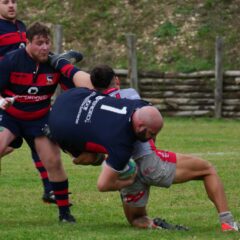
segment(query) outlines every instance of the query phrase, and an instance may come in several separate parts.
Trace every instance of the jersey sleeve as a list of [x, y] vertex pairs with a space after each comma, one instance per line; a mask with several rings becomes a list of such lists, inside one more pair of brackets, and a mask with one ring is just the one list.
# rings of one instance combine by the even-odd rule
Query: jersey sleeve
[[61, 74], [60, 81], [61, 82], [59, 82], [62, 89], [63, 90], [67, 90], [75, 87], [73, 80], [69, 78], [62, 75]]
[[109, 150], [108, 152], [109, 152], [108, 158], [106, 160], [106, 164], [116, 171], [118, 172], [122, 171], [129, 161], [130, 157], [131, 159], [132, 152], [132, 148], [130, 148], [115, 146], [117, 147], [113, 147], [114, 151]]
[[133, 100], [140, 99], [141, 99], [140, 95], [138, 93], [135, 89], [131, 88], [127, 88], [129, 89], [121, 89], [120, 92], [121, 98], [125, 98]]

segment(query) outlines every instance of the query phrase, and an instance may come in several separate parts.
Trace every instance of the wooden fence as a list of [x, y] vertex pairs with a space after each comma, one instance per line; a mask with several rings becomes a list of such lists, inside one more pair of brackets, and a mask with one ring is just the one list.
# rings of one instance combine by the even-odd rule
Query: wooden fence
[[[220, 37], [216, 37], [215, 48], [215, 71], [207, 71], [195, 72], [187, 74], [179, 73], [163, 73], [137, 72], [136, 48], [135, 50], [136, 39], [134, 34], [126, 34], [129, 64], [127, 73], [121, 70], [117, 72], [124, 78], [125, 75], [125, 82], [122, 80], [123, 86], [133, 87], [138, 90], [142, 98], [151, 102], [165, 115], [170, 116], [209, 116], [218, 118], [223, 117], [240, 118], [240, 71], [229, 71], [223, 72], [223, 39]], [[130, 79], [129, 83], [127, 79]]]
[[[139, 92], [142, 98], [149, 101], [159, 109], [164, 116], [207, 116], [214, 117], [216, 104], [215, 93], [216, 84], [215, 77], [215, 71], [202, 71], [200, 72], [195, 72], [187, 74], [181, 73], [167, 73], [139, 72], [138, 74]], [[227, 118], [240, 118], [240, 71], [225, 71], [223, 75], [222, 102], [221, 116]], [[130, 87], [130, 81], [128, 78], [128, 70], [115, 70], [120, 79], [122, 88]]]
[[[137, 65], [136, 37], [133, 33], [126, 34], [128, 57], [128, 70], [115, 70], [122, 80], [121, 82], [122, 88], [133, 87], [139, 92], [142, 98], [149, 101], [159, 109], [164, 116], [209, 116], [218, 118], [223, 117], [230, 118], [240, 118], [240, 71], [229, 71], [223, 72], [222, 54], [223, 50], [223, 41], [221, 37], [216, 37], [215, 71], [203, 71], [186, 74], [182, 73], [168, 73], [138, 72]], [[55, 52], [57, 53], [61, 52], [62, 42], [62, 28], [59, 24], [54, 26]]]

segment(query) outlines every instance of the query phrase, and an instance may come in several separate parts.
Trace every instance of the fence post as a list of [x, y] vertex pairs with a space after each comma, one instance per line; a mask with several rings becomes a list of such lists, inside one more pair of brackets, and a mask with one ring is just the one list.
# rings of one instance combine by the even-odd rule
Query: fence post
[[[54, 53], [56, 54], [60, 54], [62, 51], [62, 44], [63, 34], [62, 25], [54, 25], [54, 35], [53, 39], [54, 43]], [[62, 91], [59, 85], [58, 86], [53, 97], [53, 101], [55, 101], [56, 98], [61, 92]]]
[[127, 34], [126, 35], [127, 44], [128, 54], [128, 77], [130, 80], [130, 86], [139, 92], [138, 77], [137, 65], [136, 48], [136, 38], [135, 34], [129, 33]]
[[222, 116], [222, 111], [223, 93], [223, 68], [222, 64], [223, 40], [221, 37], [217, 37], [216, 39], [215, 52], [215, 94], [215, 117], [217, 118], [221, 118]]
[[54, 51], [57, 55], [58, 54], [62, 52], [62, 44], [63, 34], [62, 25], [54, 25]]

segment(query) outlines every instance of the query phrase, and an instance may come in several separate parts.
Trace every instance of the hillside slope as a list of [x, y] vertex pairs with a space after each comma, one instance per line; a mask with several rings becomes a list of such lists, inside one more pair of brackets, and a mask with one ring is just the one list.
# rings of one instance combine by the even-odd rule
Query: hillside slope
[[125, 33], [136, 33], [137, 41], [138, 68], [144, 70], [175, 71], [188, 72], [198, 70], [206, 70], [213, 69], [214, 65], [215, 43], [216, 36], [222, 36], [224, 40], [224, 65], [225, 69], [237, 70], [239, 67], [240, 58], [238, 52], [240, 47], [239, 34], [240, 17], [239, 12], [240, 0], [171, 0], [167, 1], [159, 0], [90, 0], [86, 1], [82, 0], [25, 0], [19, 2], [19, 18], [23, 20], [27, 24], [37, 20], [44, 22], [50, 25], [57, 24], [63, 25], [64, 33], [64, 50], [75, 49], [82, 51], [85, 55], [84, 66], [90, 67], [98, 63], [107, 63], [116, 68], [127, 68], [126, 40]]

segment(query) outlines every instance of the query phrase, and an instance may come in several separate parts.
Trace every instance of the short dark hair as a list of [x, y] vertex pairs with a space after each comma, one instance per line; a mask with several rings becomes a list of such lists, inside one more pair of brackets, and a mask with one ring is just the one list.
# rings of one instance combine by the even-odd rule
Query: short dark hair
[[107, 65], [105, 65], [101, 64], [103, 65], [98, 65], [96, 66], [91, 70], [90, 75], [91, 81], [94, 87], [94, 88], [99, 89], [104, 89], [109, 87], [111, 83], [111, 82], [116, 75], [113, 69]]
[[34, 36], [39, 35], [46, 37], [49, 37], [51, 34], [50, 30], [47, 26], [42, 23], [38, 22], [36, 22], [29, 26], [29, 27], [26, 32], [26, 36], [29, 41], [32, 41], [34, 37]]

